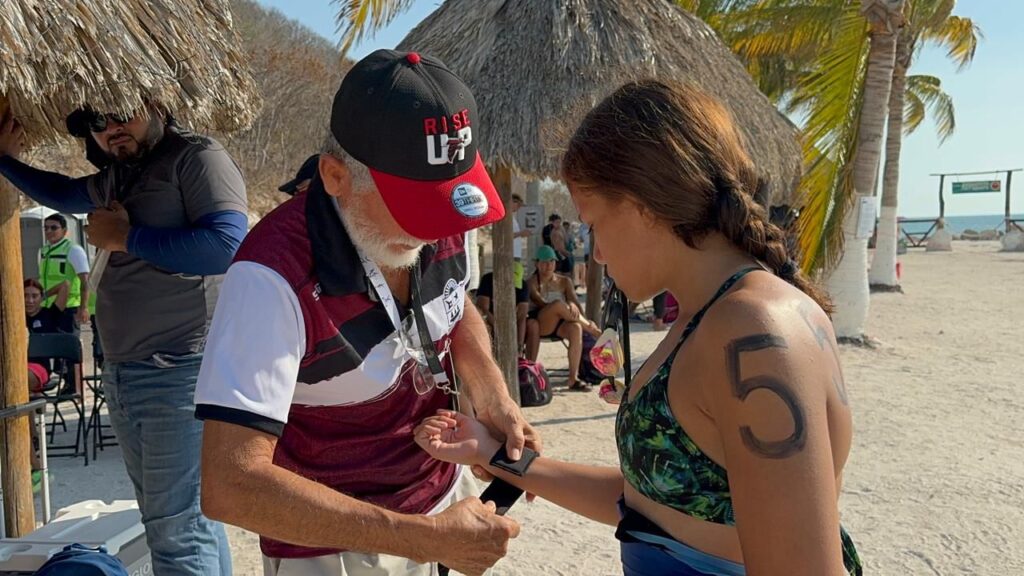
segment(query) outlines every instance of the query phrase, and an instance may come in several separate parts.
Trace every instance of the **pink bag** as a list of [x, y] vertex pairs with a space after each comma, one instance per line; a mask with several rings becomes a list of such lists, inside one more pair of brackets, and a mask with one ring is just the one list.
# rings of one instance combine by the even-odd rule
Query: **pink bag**
[[679, 315], [679, 305], [677, 301], [671, 293], [666, 293], [665, 314], [663, 320], [665, 324], [670, 324], [676, 321]]

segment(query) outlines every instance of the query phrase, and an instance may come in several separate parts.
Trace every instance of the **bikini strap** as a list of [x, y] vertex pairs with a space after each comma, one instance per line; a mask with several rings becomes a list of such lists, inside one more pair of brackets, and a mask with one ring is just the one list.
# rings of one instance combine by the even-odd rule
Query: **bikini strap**
[[704, 316], [713, 304], [732, 288], [736, 283], [750, 272], [764, 269], [761, 267], [748, 267], [735, 273], [722, 284], [714, 295], [691, 319], [686, 326], [679, 340], [670, 354], [667, 361], [671, 361], [688, 338], [695, 330], [702, 320]]

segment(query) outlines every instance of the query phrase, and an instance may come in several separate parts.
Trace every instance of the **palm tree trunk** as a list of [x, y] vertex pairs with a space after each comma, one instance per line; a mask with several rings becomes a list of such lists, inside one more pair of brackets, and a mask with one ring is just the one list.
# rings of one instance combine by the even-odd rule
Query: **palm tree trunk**
[[886, 149], [882, 188], [881, 210], [878, 228], [875, 253], [869, 273], [869, 283], [871, 291], [890, 292], [901, 292], [896, 270], [898, 233], [897, 224], [897, 214], [900, 160], [903, 131], [904, 105], [907, 69], [902, 59], [905, 48], [902, 34], [897, 49], [897, 61], [894, 70], [889, 102], [889, 113], [886, 138]]
[[853, 162], [854, 203], [844, 222], [844, 254], [827, 282], [829, 291], [837, 307], [833, 319], [836, 336], [842, 340], [863, 342], [869, 303], [867, 248], [867, 238], [858, 238], [856, 234], [861, 197], [873, 197], [881, 153], [881, 145], [895, 63], [898, 23], [902, 16], [903, 1], [879, 0], [862, 0], [865, 14], [872, 22], [873, 27], [864, 87], [862, 111], [859, 120], [857, 150]]

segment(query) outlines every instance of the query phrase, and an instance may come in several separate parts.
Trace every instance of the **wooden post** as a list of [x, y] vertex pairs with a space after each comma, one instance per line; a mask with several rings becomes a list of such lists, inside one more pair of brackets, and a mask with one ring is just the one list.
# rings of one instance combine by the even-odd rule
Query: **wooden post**
[[1011, 210], [1011, 190], [1012, 170], [1008, 170], [1006, 176], [1005, 205], [1005, 218], [1004, 225], [1007, 234], [1011, 231], [1011, 221], [1012, 217]]
[[[518, 350], [513, 264], [513, 233], [512, 216], [510, 212], [501, 220], [492, 225], [494, 335], [495, 358], [502, 371], [510, 395], [516, 402], [520, 403], [517, 362]], [[506, 208], [511, 205], [512, 183], [512, 172], [507, 166], [500, 166], [491, 172], [494, 183]]]
[[[0, 177], [0, 407], [7, 407], [28, 402], [27, 369], [27, 329], [24, 323], [24, 306], [18, 193], [4, 178]], [[31, 416], [26, 415], [0, 423], [0, 465], [6, 533], [8, 537], [19, 537], [34, 530], [34, 507], [32, 495], [30, 454], [31, 444], [29, 429]], [[7, 100], [0, 94], [0, 118], [7, 112]]]
[[588, 258], [586, 283], [587, 287], [586, 298], [586, 314], [589, 319], [595, 322], [600, 323], [602, 315], [602, 294], [604, 275], [604, 265], [596, 262], [595, 257], [596, 247], [593, 230], [591, 228], [590, 233], [590, 254]]
[[944, 211], [945, 207], [943, 193], [945, 175], [940, 175], [940, 180], [938, 193], [939, 195], [939, 218], [944, 220]]
[[[534, 259], [542, 239], [539, 231], [529, 237], [527, 242], [526, 251], [524, 255], [523, 262], [527, 278], [531, 275], [535, 267]], [[526, 195], [525, 202], [529, 205], [534, 205], [541, 204], [539, 181], [533, 180], [527, 184]], [[547, 214], [542, 214], [541, 225], [546, 220]]]

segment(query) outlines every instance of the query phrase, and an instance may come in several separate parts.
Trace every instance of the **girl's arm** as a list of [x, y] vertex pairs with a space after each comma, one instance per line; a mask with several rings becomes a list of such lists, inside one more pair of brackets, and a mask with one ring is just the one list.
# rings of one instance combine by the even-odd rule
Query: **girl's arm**
[[[731, 307], [724, 316], [718, 316], [706, 334], [718, 350], [724, 349], [721, 373], [709, 376], [703, 390], [721, 439], [742, 551], [748, 574], [788, 576], [845, 576], [842, 558], [838, 505], [837, 466], [846, 456], [833, 457], [833, 447], [847, 446], [850, 432], [844, 408], [837, 405], [831, 411], [835, 421], [830, 421], [830, 403], [839, 401], [833, 388], [838, 369], [830, 347], [820, 346], [798, 317], [793, 319], [755, 304]], [[848, 438], [832, 438], [832, 434], [842, 434]]]
[[617, 503], [623, 492], [624, 480], [619, 469], [611, 467], [586, 465], [564, 462], [538, 456], [522, 477], [489, 465], [490, 459], [503, 444], [491, 437], [484, 425], [471, 417], [448, 410], [440, 410], [437, 415], [426, 419], [415, 431], [416, 442], [435, 458], [445, 461], [482, 466], [492, 475], [568, 510], [604, 524], [617, 525], [619, 518]]

